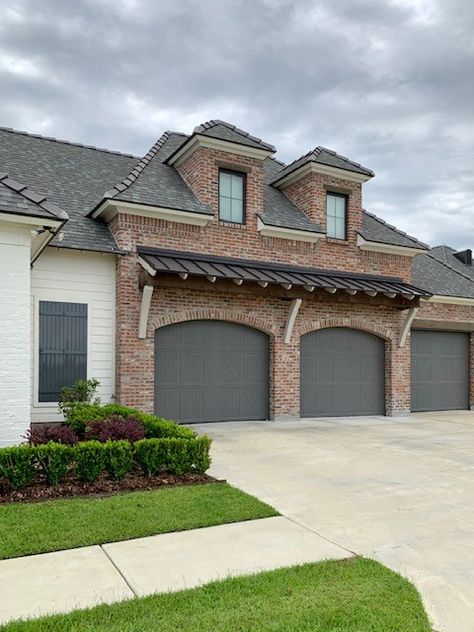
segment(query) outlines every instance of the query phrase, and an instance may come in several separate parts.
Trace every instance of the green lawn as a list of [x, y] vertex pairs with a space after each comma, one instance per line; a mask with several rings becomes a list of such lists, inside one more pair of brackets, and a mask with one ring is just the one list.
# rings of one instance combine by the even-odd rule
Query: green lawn
[[6, 632], [239, 632], [431, 632], [431, 628], [415, 588], [406, 580], [376, 562], [361, 558], [347, 560], [324, 562], [213, 583], [201, 588], [155, 596], [32, 621], [11, 623], [0, 629]]
[[117, 541], [163, 533], [278, 515], [272, 508], [253, 497], [224, 483], [167, 488], [123, 494], [101, 498], [81, 498], [47, 501], [39, 503], [16, 503], [0, 505], [0, 559]]

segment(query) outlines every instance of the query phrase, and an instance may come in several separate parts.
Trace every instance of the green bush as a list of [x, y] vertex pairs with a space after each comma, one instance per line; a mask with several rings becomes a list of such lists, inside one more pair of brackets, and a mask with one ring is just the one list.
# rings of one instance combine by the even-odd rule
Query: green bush
[[197, 472], [202, 473], [206, 471], [210, 465], [210, 458], [209, 454], [211, 439], [205, 436], [190, 440], [181, 438], [145, 439], [134, 443], [135, 460], [147, 477], [154, 476], [164, 471], [179, 475], [189, 472]]
[[40, 467], [45, 476], [46, 480], [49, 485], [56, 485], [65, 478], [72, 460], [74, 450], [71, 446], [50, 442], [49, 443], [37, 446], [32, 449], [32, 455], [34, 460]]
[[120, 416], [124, 418], [134, 418], [144, 426], [146, 434], [146, 438], [180, 437], [189, 439], [197, 436], [195, 432], [189, 428], [179, 425], [174, 421], [163, 419], [151, 414], [145, 413], [135, 409], [115, 404], [108, 404], [104, 405], [96, 404], [76, 404], [67, 414], [66, 419], [66, 423], [72, 427], [75, 432], [81, 436], [84, 436], [87, 424], [93, 421], [104, 420], [113, 416]]
[[0, 449], [0, 476], [5, 478], [15, 490], [23, 488], [30, 484], [34, 478], [36, 473], [32, 455], [32, 448], [26, 444], [21, 446], [9, 447]]
[[74, 471], [77, 478], [83, 482], [92, 482], [98, 478], [105, 468], [105, 453], [104, 444], [97, 441], [86, 441], [77, 444], [74, 448]]
[[105, 467], [110, 476], [116, 480], [120, 480], [133, 468], [133, 450], [132, 445], [129, 441], [121, 440], [119, 441], [109, 441], [103, 444], [105, 459]]
[[60, 394], [58, 406], [61, 412], [67, 417], [70, 411], [72, 411], [77, 406], [85, 404], [100, 404], [100, 399], [97, 395], [97, 390], [101, 383], [96, 379], [93, 378], [88, 380], [76, 380], [72, 386], [63, 387]]

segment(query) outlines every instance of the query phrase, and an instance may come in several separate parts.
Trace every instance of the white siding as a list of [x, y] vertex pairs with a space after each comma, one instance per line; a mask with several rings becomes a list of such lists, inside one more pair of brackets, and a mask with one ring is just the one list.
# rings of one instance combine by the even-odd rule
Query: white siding
[[38, 402], [38, 343], [37, 339], [38, 321], [38, 303], [42, 300], [88, 303], [88, 351], [87, 370], [88, 378], [97, 378], [100, 382], [99, 394], [103, 402], [111, 401], [115, 388], [115, 256], [55, 248], [49, 247], [40, 257], [35, 264], [31, 276], [31, 290], [33, 309], [32, 345], [33, 359], [31, 366], [32, 403], [31, 414], [31, 422], [59, 421], [61, 417], [56, 404]]
[[0, 446], [19, 443], [29, 425], [30, 391], [29, 369], [30, 365], [30, 346], [29, 335], [31, 318], [30, 307], [30, 266], [31, 226], [0, 222]]

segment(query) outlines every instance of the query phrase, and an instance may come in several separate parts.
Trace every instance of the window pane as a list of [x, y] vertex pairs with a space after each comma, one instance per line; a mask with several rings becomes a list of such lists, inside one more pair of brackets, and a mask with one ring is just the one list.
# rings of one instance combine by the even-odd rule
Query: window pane
[[231, 182], [232, 176], [229, 174], [224, 172], [220, 172], [220, 194], [223, 195], [231, 197]]
[[345, 223], [344, 218], [337, 218], [335, 219], [336, 225], [336, 232], [335, 237], [339, 239], [345, 239]]
[[242, 200], [243, 196], [243, 177], [239, 175], [232, 176], [231, 193], [232, 197], [237, 199]]
[[242, 200], [238, 199], [232, 199], [232, 204], [231, 221], [236, 222], [242, 223], [243, 219], [243, 209]]
[[221, 195], [219, 205], [219, 214], [220, 218], [227, 221], [231, 221], [231, 199], [228, 197], [222, 197]]
[[334, 215], [335, 211], [335, 197], [331, 195], [327, 195], [327, 210], [328, 214], [333, 215]]
[[335, 237], [336, 235], [336, 221], [334, 217], [328, 216], [327, 219], [327, 236], [330, 237]]
[[339, 197], [335, 197], [335, 216], [343, 219], [345, 216], [345, 205], [346, 201], [345, 198]]

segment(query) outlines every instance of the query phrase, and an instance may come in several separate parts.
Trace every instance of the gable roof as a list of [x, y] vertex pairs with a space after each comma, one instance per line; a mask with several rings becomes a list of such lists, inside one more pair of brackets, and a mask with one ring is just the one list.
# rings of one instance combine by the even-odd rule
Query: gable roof
[[474, 271], [473, 266], [465, 265], [454, 256], [455, 250], [447, 246], [437, 246], [425, 254], [417, 255], [413, 262], [413, 283], [425, 288], [435, 295], [469, 298], [474, 298]]
[[402, 231], [373, 214], [363, 210], [363, 214], [362, 229], [358, 232], [368, 241], [382, 243], [410, 248], [423, 249], [429, 250], [430, 247], [422, 242]]
[[63, 230], [64, 238], [60, 243], [56, 237], [51, 243], [56, 246], [105, 252], [115, 252], [118, 248], [106, 224], [94, 220], [85, 216], [102, 197], [104, 193], [127, 175], [140, 159], [131, 155], [115, 152], [5, 128], [0, 128], [0, 172], [7, 172], [12, 179], [26, 184], [39, 194], [45, 196], [48, 202], [56, 205], [67, 212], [69, 218]]
[[[187, 185], [177, 170], [164, 163], [167, 157], [177, 149], [188, 136], [180, 133], [167, 131], [160, 138], [122, 181], [105, 193], [104, 198], [125, 201], [134, 203], [212, 215], [212, 209], [199, 201], [192, 191]], [[104, 200], [98, 200], [98, 206]]]
[[38, 194], [30, 189], [24, 184], [18, 182], [10, 177], [5, 173], [0, 173], [0, 213], [6, 213], [40, 219], [66, 221], [68, 217], [67, 213], [54, 204], [50, 203], [44, 195]]
[[317, 147], [288, 165], [279, 172], [272, 182], [274, 185], [285, 177], [309, 163], [317, 163], [336, 168], [361, 174], [370, 177], [375, 175], [373, 171], [329, 149], [319, 146]]

